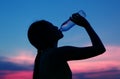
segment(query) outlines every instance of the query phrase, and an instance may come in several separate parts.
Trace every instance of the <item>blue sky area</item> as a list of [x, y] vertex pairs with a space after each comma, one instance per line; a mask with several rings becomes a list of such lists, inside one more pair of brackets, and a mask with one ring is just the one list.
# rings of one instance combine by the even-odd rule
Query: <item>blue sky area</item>
[[[120, 36], [119, 38], [120, 30], [119, 32], [120, 26], [119, 28], [120, 22], [120, 15], [119, 17], [120, 11], [120, 0], [77, 0], [73, 1], [69, 0], [61, 0], [59, 1], [53, 0], [52, 1], [46, 0], [5, 0], [0, 0], [0, 45], [0, 52], [2, 52], [1, 55], [4, 56], [14, 55], [15, 51], [20, 50], [29, 50], [34, 51], [35, 49], [29, 43], [27, 37], [27, 32], [29, 25], [33, 22], [37, 20], [44, 19], [49, 21], [59, 27], [64, 21], [68, 19], [71, 14], [78, 11], [82, 9], [83, 10], [86, 12], [87, 16], [86, 18], [87, 18], [95, 30], [101, 38], [105, 45], [120, 45]], [[61, 40], [60, 41], [59, 46], [66, 45], [72, 45], [79, 46], [89, 44], [89, 42], [86, 33], [83, 28], [74, 27], [68, 32], [64, 33], [65, 36], [66, 37]]]

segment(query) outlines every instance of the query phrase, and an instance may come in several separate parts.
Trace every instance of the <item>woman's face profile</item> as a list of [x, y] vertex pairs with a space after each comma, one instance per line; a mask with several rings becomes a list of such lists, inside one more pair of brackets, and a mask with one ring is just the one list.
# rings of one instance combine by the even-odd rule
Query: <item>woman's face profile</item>
[[64, 36], [63, 35], [62, 32], [58, 29], [59, 28], [53, 25], [53, 24], [49, 22], [44, 20], [42, 20], [32, 23], [28, 30], [28, 38], [31, 44], [37, 48], [41, 48], [40, 47], [42, 48], [51, 46], [55, 43], [60, 39]]

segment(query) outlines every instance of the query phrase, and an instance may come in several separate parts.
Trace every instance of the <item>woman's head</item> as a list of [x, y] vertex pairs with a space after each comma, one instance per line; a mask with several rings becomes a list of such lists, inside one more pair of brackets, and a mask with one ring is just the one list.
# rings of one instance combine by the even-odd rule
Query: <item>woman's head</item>
[[61, 31], [57, 30], [59, 29], [51, 23], [47, 21], [43, 20], [39, 20], [41, 21], [37, 21], [31, 24], [28, 30], [28, 38], [31, 44], [38, 49], [42, 50], [53, 46], [59, 39], [63, 37], [63, 33], [62, 35]]

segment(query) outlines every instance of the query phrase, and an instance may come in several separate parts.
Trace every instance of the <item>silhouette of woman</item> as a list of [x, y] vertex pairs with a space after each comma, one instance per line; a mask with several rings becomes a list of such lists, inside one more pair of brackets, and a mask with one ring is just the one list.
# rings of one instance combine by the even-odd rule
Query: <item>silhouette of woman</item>
[[67, 63], [67, 61], [74, 60], [80, 60], [89, 58], [94, 57], [101, 54], [105, 52], [105, 48], [103, 44], [98, 36], [91, 26], [89, 22], [83, 17], [76, 13], [74, 13], [70, 19], [79, 26], [81, 26], [85, 29], [89, 36], [91, 40], [92, 44], [92, 46], [85, 47], [81, 47], [67, 46], [57, 47], [58, 40], [62, 38], [63, 36], [62, 32], [55, 26], [51, 23], [45, 20], [41, 20], [33, 23], [31, 24], [28, 30], [28, 38], [30, 42], [38, 51], [38, 52], [36, 56], [35, 62], [33, 75], [33, 79], [72, 79], [72, 73]]

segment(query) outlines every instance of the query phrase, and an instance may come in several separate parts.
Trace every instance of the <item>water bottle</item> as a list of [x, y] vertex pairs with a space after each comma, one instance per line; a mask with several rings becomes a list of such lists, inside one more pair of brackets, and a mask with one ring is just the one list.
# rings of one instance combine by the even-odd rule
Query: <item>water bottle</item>
[[[60, 28], [60, 30], [64, 32], [67, 31], [75, 25], [75, 23], [73, 22], [69, 19], [63, 23]], [[76, 13], [79, 13], [82, 17], [86, 17], [86, 13], [82, 10], [81, 10]]]

